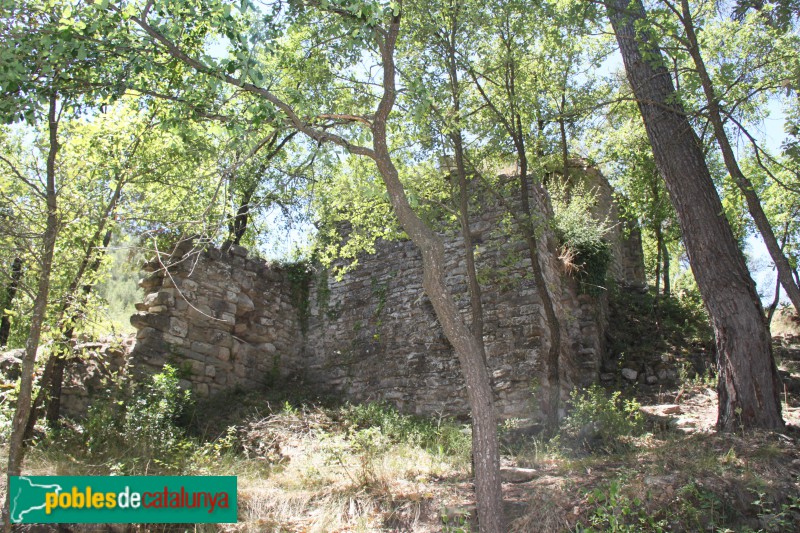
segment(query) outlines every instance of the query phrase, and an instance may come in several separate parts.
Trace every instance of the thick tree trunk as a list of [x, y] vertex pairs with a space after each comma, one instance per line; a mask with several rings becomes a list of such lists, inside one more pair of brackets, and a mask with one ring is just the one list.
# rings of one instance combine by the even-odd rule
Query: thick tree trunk
[[728, 223], [705, 161], [700, 143], [676, 97], [673, 83], [663, 61], [661, 52], [653, 36], [641, 31], [646, 21], [642, 0], [607, 0], [605, 4], [622, 54], [627, 74], [637, 100], [660, 173], [664, 179], [682, 229], [689, 260], [715, 331], [718, 362], [719, 394], [718, 429], [732, 430], [742, 428], [783, 428], [779, 395], [779, 380], [772, 354], [769, 334], [755, 287]]
[[[58, 125], [59, 115], [57, 107], [57, 95], [53, 94], [50, 98], [48, 115], [49, 123], [49, 150], [46, 165], [46, 200], [47, 214], [42, 253], [40, 277], [32, 311], [30, 330], [23, 359], [18, 398], [10, 435], [7, 477], [20, 475], [24, 452], [23, 436], [30, 413], [34, 375], [34, 369], [42, 328], [46, 313], [50, 287], [50, 277], [58, 228], [58, 221], [56, 187], [56, 156], [59, 149], [58, 138]], [[7, 494], [4, 510], [6, 530], [10, 532], [9, 511], [9, 494]]]
[[714, 130], [715, 137], [722, 153], [726, 168], [744, 196], [752, 218], [776, 267], [779, 280], [796, 311], [800, 313], [800, 289], [793, 279], [793, 270], [788, 260], [784, 254], [752, 183], [742, 172], [725, 130], [718, 99], [710, 76], [705, 65], [700, 49], [689, 5], [687, 0], [681, 0], [683, 22], [689, 49], [704, 91], [708, 105], [708, 116]]
[[2, 317], [0, 317], [0, 346], [6, 346], [10, 335], [10, 318], [6, 312], [10, 310], [18, 289], [22, 274], [22, 266], [23, 262], [20, 257], [16, 257], [12, 263], [10, 280], [5, 292], [2, 309], [0, 309], [0, 313], [2, 313]]

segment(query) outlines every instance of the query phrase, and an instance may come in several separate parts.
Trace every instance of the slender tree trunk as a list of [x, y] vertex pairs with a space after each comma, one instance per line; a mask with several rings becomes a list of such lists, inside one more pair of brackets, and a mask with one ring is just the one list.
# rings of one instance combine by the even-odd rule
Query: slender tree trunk
[[[26, 424], [30, 413], [34, 375], [34, 368], [48, 301], [50, 286], [50, 277], [58, 228], [58, 221], [56, 187], [56, 157], [59, 149], [58, 136], [59, 117], [57, 93], [50, 96], [48, 116], [49, 148], [46, 165], [46, 199], [47, 215], [43, 243], [40, 277], [32, 311], [30, 330], [23, 359], [19, 393], [9, 441], [8, 469], [7, 474], [8, 478], [20, 475], [25, 451], [23, 438]], [[6, 530], [10, 532], [9, 493], [7, 493], [4, 509]]]
[[[57, 428], [60, 424], [60, 403], [66, 366], [72, 355], [71, 343], [74, 332], [74, 325], [84, 311], [87, 299], [93, 288], [94, 284], [83, 284], [82, 292], [71, 311], [71, 316], [68, 321], [70, 325], [64, 329], [61, 348], [50, 357], [54, 361], [52, 377], [49, 383], [49, 391], [46, 412], [46, 419], [50, 428]], [[94, 242], [91, 246], [92, 250], [86, 257], [94, 256], [94, 260], [87, 270], [91, 273], [95, 273], [99, 270], [103, 257], [112, 237], [112, 232], [108, 230], [102, 241], [102, 251], [98, 253], [94, 248]]]
[[663, 278], [663, 295], [669, 298], [671, 295], [671, 284], [670, 277], [671, 279], [670, 268], [670, 260], [669, 251], [665, 240], [662, 239], [662, 248], [663, 246], [662, 254], [663, 272], [662, 270]]
[[[780, 278], [776, 277], [776, 284], [774, 298], [767, 311], [767, 323], [770, 327], [775, 312], [780, 302], [781, 281]], [[790, 220], [788, 220], [784, 223], [781, 247], [781, 251], [784, 250], [789, 240], [789, 228]]]
[[701, 53], [689, 5], [687, 0], [681, 0], [682, 12], [681, 18], [686, 34], [689, 51], [692, 57], [705, 94], [708, 106], [708, 115], [711, 123], [727, 169], [744, 196], [751, 216], [759, 232], [776, 267], [778, 277], [796, 312], [800, 312], [800, 288], [795, 282], [792, 275], [793, 269], [783, 252], [754, 187], [752, 183], [742, 172], [725, 130], [718, 98]]
[[253, 156], [263, 149], [267, 149], [268, 151], [263, 160], [254, 174], [251, 178], [251, 182], [244, 190], [238, 207], [237, 212], [229, 222], [229, 239], [234, 245], [239, 245], [247, 229], [250, 219], [250, 212], [252, 208], [252, 201], [259, 184], [259, 180], [266, 171], [271, 161], [280, 153], [283, 148], [297, 133], [296, 131], [291, 132], [278, 143], [279, 130], [275, 130], [265, 142], [257, 147], [251, 154]]
[[719, 405], [717, 427], [722, 430], [733, 430], [740, 427], [777, 429], [783, 427], [779, 394], [779, 379], [773, 358], [769, 335], [758, 296], [742, 255], [723, 212], [722, 206], [705, 161], [700, 143], [675, 95], [673, 84], [654, 36], [645, 31], [647, 22], [642, 0], [606, 0], [605, 4], [622, 54], [627, 74], [638, 103], [659, 170], [665, 182], [682, 228], [689, 260], [714, 328], [717, 348]]
[[256, 181], [244, 191], [235, 216], [230, 224], [230, 239], [233, 244], [239, 245], [246, 231], [249, 220], [251, 202], [257, 186]]
[[561, 105], [560, 114], [558, 119], [560, 134], [561, 151], [563, 172], [563, 182], [565, 187], [567, 187], [568, 194], [571, 189], [569, 186], [569, 163], [568, 140], [565, 120], [563, 116], [566, 108], [566, 79], [565, 81], [565, 85], [561, 95]]
[[[517, 153], [519, 168], [518, 184], [522, 217], [514, 209], [509, 210], [519, 230], [526, 242], [535, 283], [542, 301], [551, 342], [546, 361], [547, 382], [547, 392], [543, 399], [545, 404], [543, 408], [551, 431], [555, 430], [558, 425], [560, 402], [560, 358], [562, 349], [561, 336], [561, 325], [555, 310], [554, 301], [547, 285], [539, 259], [538, 244], [530, 202], [530, 189], [528, 179], [528, 161], [524, 130], [519, 112], [516, 107], [515, 80], [515, 71], [512, 63], [507, 74], [507, 95], [511, 103], [510, 118], [497, 108], [482, 87], [474, 72], [470, 72], [474, 83], [484, 101], [503, 125], [512, 141]], [[543, 135], [544, 121], [538, 120], [539, 136]], [[541, 141], [537, 138], [537, 154], [542, 155]]]
[[416, 215], [409, 204], [386, 143], [384, 126], [377, 119], [373, 131], [376, 156], [375, 160], [385, 183], [396, 214], [403, 228], [422, 253], [423, 265], [423, 288], [430, 299], [443, 330], [458, 356], [465, 382], [472, 413], [476, 495], [481, 532], [504, 532], [501, 484], [499, 474], [499, 450], [497, 438], [497, 421], [488, 371], [484, 363], [480, 344], [461, 317], [453, 296], [445, 284], [445, 259], [443, 241]]
[[546, 322], [550, 335], [550, 344], [546, 361], [548, 386], [545, 410], [549, 431], [554, 431], [558, 428], [559, 418], [561, 388], [560, 383], [561, 327], [555, 309], [554, 303], [539, 260], [538, 241], [533, 223], [533, 215], [530, 203], [530, 188], [528, 182], [528, 164], [524, 145], [521, 141], [518, 146], [518, 154], [520, 162], [519, 191], [524, 219], [524, 227], [523, 234], [526, 240], [532, 272], [543, 304]]
[[661, 269], [663, 238], [662, 230], [660, 224], [658, 224], [655, 229], [655, 233], [657, 249], [655, 280], [655, 300], [657, 306], [660, 295]]
[[472, 415], [476, 498], [480, 531], [488, 533], [505, 533], [496, 416], [489, 374], [484, 361], [481, 344], [463, 321], [454, 297], [445, 283], [445, 258], [443, 240], [418, 217], [411, 207], [391, 156], [387, 140], [387, 120], [396, 99], [394, 50], [399, 27], [399, 17], [395, 17], [385, 37], [378, 40], [382, 59], [384, 95], [371, 127], [373, 138], [373, 158], [386, 186], [393, 209], [401, 225], [412, 241], [421, 250], [423, 265], [423, 286], [433, 306], [444, 333], [458, 357], [464, 378]]
[[781, 283], [779, 279], [776, 279], [776, 284], [774, 297], [773, 301], [769, 307], [767, 311], [767, 324], [770, 325], [773, 318], [775, 312], [778, 306], [780, 301], [780, 297]]
[[[87, 272], [94, 273], [99, 269], [104, 251], [96, 257], [96, 247], [101, 243], [103, 249], [107, 248], [112, 237], [111, 230], [106, 230], [107, 225], [116, 209], [126, 180], [121, 176], [117, 176], [116, 187], [103, 212], [96, 229], [89, 241], [80, 264], [67, 289], [58, 317], [58, 329], [63, 331], [60, 346], [56, 347], [45, 364], [41, 379], [42, 386], [34, 399], [23, 438], [28, 441], [33, 435], [35, 425], [39, 417], [42, 404], [47, 400], [47, 421], [53, 429], [59, 425], [60, 402], [65, 366], [71, 353], [69, 346], [75, 327], [67, 324], [73, 324], [79, 317], [86, 299], [93, 286], [85, 284], [82, 289], [82, 295], [78, 296], [78, 290]], [[141, 137], [135, 141], [133, 151], [134, 154], [141, 141]], [[71, 308], [72, 314], [67, 321], [64, 317]], [[105, 230], [105, 235], [100, 243], [100, 239]]]
[[10, 335], [10, 318], [7, 313], [11, 308], [18, 289], [22, 274], [22, 268], [23, 262], [20, 257], [16, 257], [12, 263], [10, 281], [6, 289], [2, 307], [0, 321], [0, 346], [6, 346]]
[[[470, 227], [469, 198], [469, 193], [462, 131], [457, 126], [450, 136], [454, 146], [454, 155], [459, 193], [459, 215], [461, 230], [465, 251], [465, 262], [470, 296], [471, 314], [472, 321], [471, 325], [472, 333], [481, 346], [484, 362], [486, 358], [483, 337], [484, 325], [482, 299], [482, 293], [476, 270], [474, 249]], [[456, 60], [455, 40], [457, 29], [457, 13], [453, 13], [451, 26], [447, 46], [447, 65], [454, 115], [459, 118], [461, 107], [458, 70]]]
[[[397, 13], [386, 27], [375, 27], [374, 36], [381, 58], [383, 93], [374, 115], [370, 117], [358, 117], [358, 122], [369, 125], [372, 135], [372, 148], [355, 144], [329, 131], [317, 128], [299, 116], [293, 108], [267, 89], [250, 84], [226, 74], [221, 74], [227, 82], [266, 99], [282, 111], [294, 127], [318, 142], [333, 142], [354, 154], [371, 158], [375, 163], [386, 187], [390, 202], [401, 226], [421, 253], [423, 266], [423, 287], [430, 300], [445, 335], [453, 347], [458, 358], [464, 378], [473, 421], [473, 439], [475, 459], [475, 483], [478, 518], [481, 531], [488, 533], [505, 533], [504, 523], [497, 430], [497, 419], [488, 371], [481, 357], [480, 346], [461, 316], [454, 297], [445, 284], [445, 255], [443, 240], [420, 219], [411, 207], [391, 155], [387, 140], [387, 121], [396, 101], [396, 70], [394, 58], [401, 16]], [[146, 18], [132, 17], [133, 21], [155, 40], [164, 45], [171, 55], [200, 72], [220, 75], [189, 56], [147, 22]]]
[[[482, 299], [482, 292], [477, 276], [474, 251], [470, 227], [469, 194], [462, 131], [457, 128], [449, 135], [454, 146], [454, 154], [459, 193], [459, 218], [462, 236], [464, 242], [465, 262], [470, 297], [471, 317], [471, 333], [476, 342], [484, 368], [486, 368], [486, 359], [485, 344], [483, 338], [484, 325]], [[458, 73], [456, 62], [454, 43], [456, 28], [456, 17], [454, 13], [447, 53], [448, 51], [447, 63], [453, 101], [453, 109], [457, 118], [460, 113], [460, 103]], [[479, 449], [480, 443], [476, 441], [478, 434], [473, 431], [473, 452], [472, 457], [473, 471], [477, 472], [476, 465], [476, 454]]]

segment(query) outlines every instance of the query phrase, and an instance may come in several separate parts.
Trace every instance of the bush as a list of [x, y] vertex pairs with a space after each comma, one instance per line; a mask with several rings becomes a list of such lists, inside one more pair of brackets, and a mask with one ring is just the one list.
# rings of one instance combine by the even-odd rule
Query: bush
[[610, 228], [606, 223], [595, 220], [592, 216], [591, 211], [596, 200], [592, 192], [576, 186], [568, 193], [564, 188], [551, 187], [554, 215], [553, 223], [556, 234], [561, 243], [561, 258], [568, 273], [571, 273], [578, 282], [580, 292], [598, 294], [605, 290], [607, 273], [612, 259], [611, 248], [605, 237]]
[[380, 428], [380, 434], [392, 443], [402, 443], [419, 446], [435, 453], [451, 455], [468, 455], [471, 446], [469, 436], [464, 433], [461, 427], [449, 420], [440, 420], [436, 422], [430, 420], [402, 414], [392, 406], [385, 403], [374, 402], [360, 405], [347, 405], [340, 410], [343, 423], [355, 430], [361, 430], [371, 428]]
[[634, 400], [625, 400], [620, 397], [621, 393], [616, 391], [609, 395], [605, 390], [593, 384], [586, 392], [573, 391], [571, 395], [572, 410], [563, 422], [560, 436], [581, 446], [590, 451], [602, 450], [609, 452], [617, 451], [626, 446], [625, 437], [639, 436], [644, 432], [644, 417], [640, 411], [640, 404]]
[[191, 449], [191, 443], [186, 437], [185, 430], [180, 424], [191, 404], [190, 392], [179, 388], [177, 370], [166, 364], [163, 371], [143, 383], [129, 386], [124, 382], [115, 387], [106, 398], [94, 402], [89, 411], [82, 438], [87, 452], [93, 459], [117, 461], [109, 466], [114, 473], [131, 475], [157, 472], [180, 473]]

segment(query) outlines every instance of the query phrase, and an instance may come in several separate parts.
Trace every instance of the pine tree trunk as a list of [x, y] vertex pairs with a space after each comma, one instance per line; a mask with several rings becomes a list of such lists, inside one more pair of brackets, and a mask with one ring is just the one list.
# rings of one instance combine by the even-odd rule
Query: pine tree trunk
[[607, 0], [605, 4], [622, 54], [627, 75], [637, 100], [658, 167], [678, 216], [691, 266], [715, 331], [718, 363], [719, 399], [717, 427], [724, 431], [742, 427], [775, 429], [784, 427], [779, 397], [779, 379], [773, 358], [769, 335], [758, 296], [742, 255], [728, 223], [705, 161], [700, 143], [675, 95], [675, 90], [655, 38], [643, 30], [647, 26], [642, 0]]

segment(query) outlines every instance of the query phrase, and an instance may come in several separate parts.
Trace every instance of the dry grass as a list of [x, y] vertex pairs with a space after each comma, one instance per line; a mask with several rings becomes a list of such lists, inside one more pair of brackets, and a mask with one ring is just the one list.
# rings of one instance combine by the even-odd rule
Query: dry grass
[[[800, 531], [800, 430], [791, 427], [784, 433], [754, 432], [719, 434], [712, 430], [717, 402], [712, 390], [699, 386], [687, 387], [676, 405], [648, 406], [648, 433], [626, 437], [629, 446], [597, 449], [614, 451], [610, 454], [567, 446], [567, 441], [527, 439], [506, 453], [503, 466], [534, 468], [537, 475], [528, 482], [503, 484], [509, 532], [600, 531], [740, 531], [745, 532]], [[272, 532], [475, 531], [468, 454], [421, 444], [419, 440], [400, 437], [389, 428], [354, 421], [336, 409], [286, 407], [280, 410], [258, 409], [234, 423], [236, 427], [220, 440], [197, 446], [184, 474], [238, 475], [239, 523], [197, 526], [195, 531]], [[98, 465], [77, 461], [65, 450], [41, 445], [33, 448], [27, 457], [25, 471], [30, 474], [77, 474], [97, 471]], [[788, 394], [785, 415], [791, 424], [798, 424], [799, 396]], [[132, 526], [127, 531], [157, 531], [159, 526]], [[674, 402], [677, 391], [663, 397]], [[0, 461], [4, 461], [5, 448], [0, 448]]]

